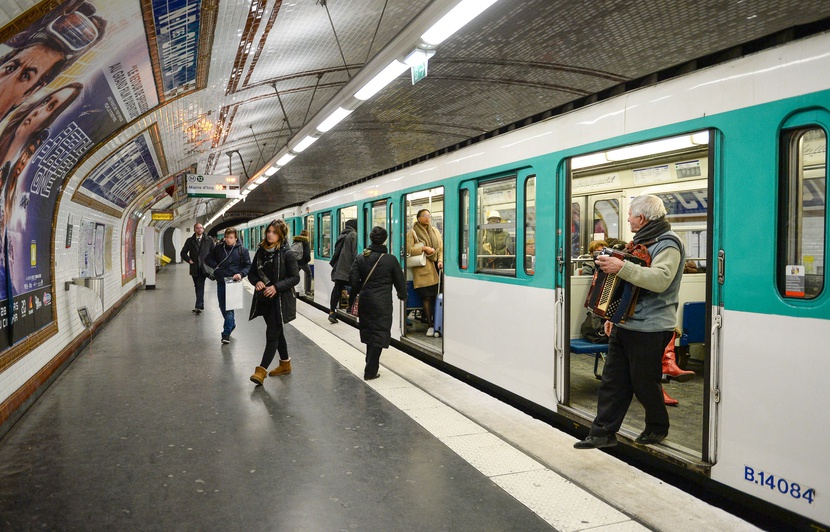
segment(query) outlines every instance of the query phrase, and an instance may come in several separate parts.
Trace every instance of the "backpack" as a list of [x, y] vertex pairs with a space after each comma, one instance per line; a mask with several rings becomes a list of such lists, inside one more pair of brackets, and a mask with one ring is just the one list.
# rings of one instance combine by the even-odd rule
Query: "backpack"
[[609, 339], [605, 334], [603, 320], [591, 312], [587, 312], [586, 317], [580, 327], [580, 332], [583, 337], [590, 342], [598, 344], [603, 343], [608, 343]]
[[302, 259], [303, 255], [303, 243], [300, 241], [296, 241], [290, 246], [290, 251], [298, 262]]

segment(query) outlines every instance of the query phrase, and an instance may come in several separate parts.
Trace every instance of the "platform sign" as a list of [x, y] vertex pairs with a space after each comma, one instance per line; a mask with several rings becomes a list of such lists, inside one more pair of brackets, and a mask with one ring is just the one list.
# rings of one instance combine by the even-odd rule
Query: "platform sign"
[[151, 213], [151, 221], [171, 221], [175, 219], [174, 210], [152, 210]]
[[187, 179], [187, 193], [189, 197], [231, 198], [240, 198], [239, 176], [229, 175], [216, 175], [188, 174]]

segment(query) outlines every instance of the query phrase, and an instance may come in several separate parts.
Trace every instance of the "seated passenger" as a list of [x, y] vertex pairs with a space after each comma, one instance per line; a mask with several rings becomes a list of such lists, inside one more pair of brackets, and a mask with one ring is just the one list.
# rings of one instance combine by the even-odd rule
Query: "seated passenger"
[[695, 262], [696, 261], [691, 260], [687, 260], [684, 265], [684, 274], [689, 273], [699, 273], [699, 271]]
[[605, 240], [599, 240], [597, 241], [593, 241], [589, 244], [588, 251], [588, 256], [586, 257], [592, 260], [586, 260], [583, 264], [581, 272], [581, 275], [593, 275], [595, 270], [595, 265], [593, 261], [594, 255], [593, 257], [594, 252], [598, 251], [609, 246]]
[[[479, 254], [484, 255], [482, 263], [484, 268], [495, 269], [507, 269], [514, 268], [515, 261], [514, 257], [506, 258], [498, 258], [493, 255], [513, 255], [512, 246], [512, 239], [509, 233], [503, 229], [499, 228], [497, 229], [485, 229], [481, 239], [481, 246], [479, 250]], [[493, 210], [488, 213], [487, 218], [487, 224], [500, 224], [502, 219], [498, 211]]]

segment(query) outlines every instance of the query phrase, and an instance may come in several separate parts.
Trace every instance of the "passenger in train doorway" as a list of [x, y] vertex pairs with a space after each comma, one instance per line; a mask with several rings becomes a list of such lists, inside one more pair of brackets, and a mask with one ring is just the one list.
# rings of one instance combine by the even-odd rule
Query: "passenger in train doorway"
[[293, 238], [292, 247], [296, 247], [301, 246], [302, 251], [301, 258], [298, 259], [298, 264], [299, 270], [305, 272], [304, 290], [305, 294], [310, 297], [313, 296], [312, 287], [312, 274], [309, 265], [311, 258], [311, 252], [310, 248], [309, 235], [308, 231], [304, 229], [301, 233]]
[[237, 242], [238, 233], [235, 228], [231, 227], [224, 230], [224, 240], [215, 246], [205, 260], [205, 264], [214, 269], [214, 275], [217, 285], [217, 293], [220, 310], [223, 316], [224, 322], [221, 338], [222, 345], [230, 343], [230, 337], [232, 332], [236, 327], [234, 310], [226, 310], [225, 302], [226, 289], [225, 278], [231, 278], [235, 281], [239, 281], [248, 274], [251, 266], [249, 251]]
[[425, 266], [411, 267], [413, 279], [413, 286], [422, 300], [424, 316], [427, 326], [426, 336], [440, 336], [435, 332], [434, 313], [435, 302], [438, 295], [440, 277], [443, 266], [443, 249], [442, 236], [436, 227], [431, 224], [431, 212], [426, 209], [420, 209], [416, 216], [416, 221], [407, 235], [406, 242], [407, 255], [416, 257], [425, 254]]
[[391, 330], [393, 318], [393, 302], [391, 296], [391, 290], [394, 285], [398, 299], [402, 301], [406, 299], [406, 281], [397, 258], [389, 254], [385, 243], [387, 239], [387, 230], [378, 226], [373, 228], [370, 234], [371, 245], [353, 262], [350, 274], [350, 282], [354, 292], [360, 296], [358, 301], [359, 323], [361, 342], [367, 345], [364, 379], [370, 380], [378, 377], [379, 360], [382, 350], [389, 347], [391, 339]]
[[[261, 362], [249, 379], [257, 385], [262, 385], [266, 376], [272, 377], [290, 374], [292, 369], [283, 326], [296, 318], [296, 299], [293, 288], [299, 283], [299, 271], [298, 262], [287, 242], [288, 228], [283, 219], [276, 219], [266, 227], [265, 236], [254, 256], [248, 279], [255, 288], [249, 320], [262, 316], [266, 323], [266, 344]], [[279, 365], [268, 373], [268, 368], [279, 351]]]
[[[351, 268], [357, 253], [357, 220], [351, 219], [345, 222], [343, 230], [338, 237], [330, 263], [332, 269], [331, 278], [334, 283], [330, 300], [330, 309], [328, 320], [332, 323], [338, 323], [336, 313], [342, 292], [348, 284]], [[349, 293], [348, 308], [351, 308], [354, 300], [354, 291]]]
[[214, 248], [215, 243], [211, 237], [204, 234], [204, 229], [202, 224], [197, 223], [193, 226], [194, 234], [185, 241], [180, 255], [183, 261], [189, 263], [189, 271], [194, 283], [196, 295], [196, 301], [193, 313], [200, 314], [204, 309], [204, 291], [207, 274], [204, 266], [206, 258]]
[[580, 274], [584, 276], [593, 275], [595, 271], [595, 265], [593, 259], [594, 252], [599, 251], [608, 246], [607, 242], [603, 240], [593, 241], [588, 245], [588, 255], [579, 258], [591, 259], [585, 261], [582, 266]]
[[681, 240], [671, 229], [662, 200], [652, 194], [633, 198], [629, 211], [628, 222], [635, 237], [628, 250], [639, 244], [646, 248], [651, 258], [651, 267], [640, 266], [609, 256], [600, 255], [597, 259], [597, 267], [606, 273], [615, 273], [621, 278], [641, 288], [634, 314], [621, 324], [605, 323], [605, 331], [609, 339], [609, 348], [598, 394], [597, 414], [587, 438], [573, 445], [578, 449], [590, 449], [616, 446], [616, 435], [622, 424], [633, 396], [636, 396], [645, 409], [645, 428], [635, 442], [642, 445], [660, 443], [669, 433], [669, 419], [661, 389], [662, 361], [664, 351], [674, 333], [685, 252]]
[[[515, 258], [511, 257], [499, 258], [500, 255], [512, 255], [514, 249], [511, 237], [508, 231], [500, 228], [494, 228], [490, 229], [485, 229], [481, 240], [482, 244], [479, 253], [486, 256], [483, 261], [484, 267], [494, 269], [510, 269], [515, 267]], [[494, 210], [487, 213], [487, 223], [491, 225], [503, 223], [499, 211]]]

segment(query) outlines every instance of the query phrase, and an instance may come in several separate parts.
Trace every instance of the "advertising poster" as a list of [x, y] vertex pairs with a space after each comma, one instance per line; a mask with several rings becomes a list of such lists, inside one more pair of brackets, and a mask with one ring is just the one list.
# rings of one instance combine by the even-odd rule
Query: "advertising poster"
[[120, 148], [92, 171], [82, 183], [78, 192], [91, 197], [109, 207], [122, 211], [142, 192], [153, 186], [163, 175], [149, 132], [143, 132]]
[[163, 91], [167, 97], [196, 87], [197, 65], [200, 29], [201, 0], [152, 0], [152, 8], [163, 81]]
[[95, 223], [90, 221], [82, 221], [80, 226], [79, 257], [79, 277], [94, 277], [94, 250], [95, 228]]
[[125, 221], [125, 230], [122, 241], [123, 242], [122, 257], [122, 285], [134, 278], [136, 274], [135, 252], [136, 250], [136, 231], [140, 218], [135, 212]]
[[[139, 2], [119, 3], [96, 0], [70, 0], [60, 5], [0, 45], [0, 172], [2, 216], [0, 220], [0, 324], [0, 349], [12, 345], [52, 322], [52, 225], [58, 196], [68, 173], [84, 155], [114, 132], [158, 104], [158, 100]], [[9, 75], [24, 65], [26, 75]]]

